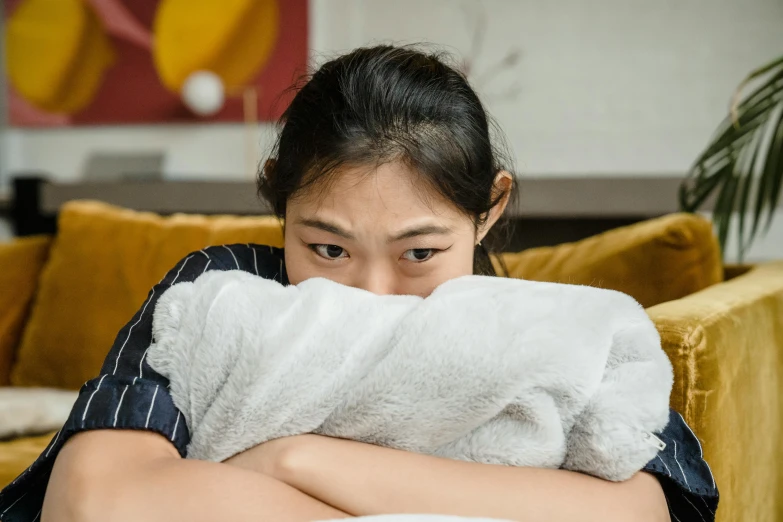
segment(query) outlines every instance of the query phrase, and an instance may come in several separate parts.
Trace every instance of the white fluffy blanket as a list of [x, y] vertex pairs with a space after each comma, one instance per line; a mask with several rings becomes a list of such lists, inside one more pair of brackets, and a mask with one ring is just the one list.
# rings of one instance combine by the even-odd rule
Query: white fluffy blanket
[[595, 288], [476, 276], [463, 277], [445, 283], [425, 299], [412, 296], [379, 296], [320, 278], [289, 287], [242, 272], [208, 272], [195, 281], [176, 284], [161, 297], [154, 314], [154, 341], [146, 357], [153, 368], [170, 379], [170, 391], [192, 434], [187, 457], [218, 462], [265, 441], [294, 434], [315, 433], [455, 459], [518, 466], [565, 468], [612, 480], [624, 480], [643, 467], [658, 452], [650, 433], [663, 429], [667, 421], [672, 372], [656, 330], [641, 306], [625, 294]]

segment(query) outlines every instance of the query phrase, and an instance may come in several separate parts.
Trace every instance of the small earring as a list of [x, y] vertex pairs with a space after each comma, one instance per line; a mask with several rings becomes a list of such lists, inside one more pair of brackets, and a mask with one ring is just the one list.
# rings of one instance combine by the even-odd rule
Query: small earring
[[479, 242], [475, 245], [478, 247], [482, 245], [482, 242], [481, 241], [477, 241]]

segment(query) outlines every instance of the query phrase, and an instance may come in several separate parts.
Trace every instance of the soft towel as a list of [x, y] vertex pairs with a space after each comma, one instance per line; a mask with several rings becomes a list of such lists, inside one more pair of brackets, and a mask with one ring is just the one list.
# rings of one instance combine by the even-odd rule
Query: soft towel
[[288, 287], [241, 271], [208, 272], [195, 281], [176, 284], [162, 295], [153, 314], [153, 342], [146, 357], [151, 367], [169, 379], [173, 401], [182, 412], [192, 435], [187, 457], [219, 462], [265, 441], [290, 435], [314, 433], [455, 459], [507, 465], [570, 469], [614, 481], [627, 479], [655, 457], [657, 440], [652, 434], [665, 428], [673, 373], [655, 328], [640, 305], [627, 295], [597, 288], [478, 276], [461, 277], [442, 284], [427, 299], [413, 296], [381, 296], [318, 278]]

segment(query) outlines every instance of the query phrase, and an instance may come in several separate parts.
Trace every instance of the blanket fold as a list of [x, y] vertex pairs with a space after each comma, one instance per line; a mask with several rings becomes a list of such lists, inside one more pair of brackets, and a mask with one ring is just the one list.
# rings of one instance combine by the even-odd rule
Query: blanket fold
[[187, 457], [219, 462], [262, 442], [287, 435], [315, 433], [455, 459], [518, 466], [565, 468], [612, 480], [625, 480], [643, 467], [658, 452], [649, 435], [665, 428], [673, 374], [656, 330], [640, 305], [622, 293], [594, 288], [475, 276], [462, 277], [445, 283], [425, 299], [412, 296], [378, 296], [320, 278], [286, 287], [242, 271], [208, 272], [195, 281], [176, 284], [160, 297], [153, 318], [153, 339], [147, 357], [150, 366], [170, 380], [170, 391], [192, 434]]

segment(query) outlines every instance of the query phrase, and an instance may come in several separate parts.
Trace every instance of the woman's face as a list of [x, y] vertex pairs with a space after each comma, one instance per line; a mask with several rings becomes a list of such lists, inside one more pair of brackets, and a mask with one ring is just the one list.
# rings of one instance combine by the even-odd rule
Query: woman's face
[[472, 273], [474, 247], [480, 238], [472, 219], [462, 213], [451, 203], [418, 180], [416, 174], [400, 163], [389, 163], [371, 172], [361, 168], [345, 169], [326, 187], [316, 187], [290, 200], [287, 205], [285, 235], [285, 261], [290, 283], [297, 284], [312, 277], [321, 277], [378, 294], [402, 294], [427, 296], [439, 285], [447, 280]]

